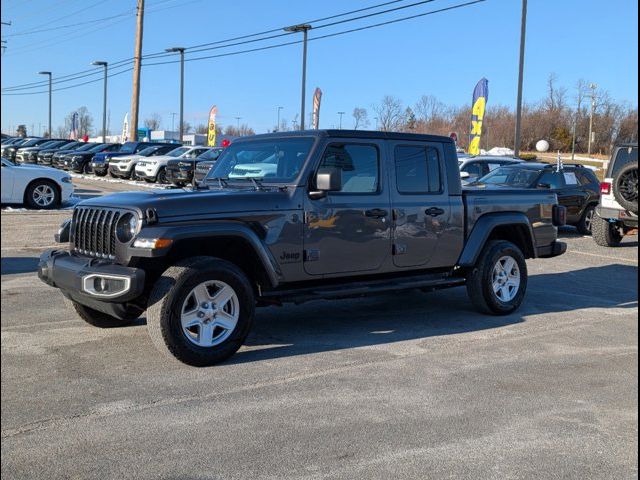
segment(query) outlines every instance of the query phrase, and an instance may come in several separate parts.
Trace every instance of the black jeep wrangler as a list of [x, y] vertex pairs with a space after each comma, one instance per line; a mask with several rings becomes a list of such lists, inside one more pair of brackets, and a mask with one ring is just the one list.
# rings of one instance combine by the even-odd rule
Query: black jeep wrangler
[[466, 285], [473, 304], [483, 312], [500, 315], [512, 313], [521, 305], [527, 286], [527, 258], [551, 257], [563, 254], [567, 246], [557, 241], [557, 227], [565, 223], [566, 212], [552, 192], [491, 187], [462, 189], [455, 146], [449, 138], [425, 135], [337, 130], [265, 134], [237, 140], [223, 152], [201, 186], [194, 190], [119, 193], [81, 202], [56, 237], [69, 247], [44, 252], [39, 263], [39, 278], [62, 291], [80, 317], [99, 328], [125, 325], [145, 312], [150, 335], [157, 347], [186, 363], [199, 366], [217, 363], [236, 353], [248, 335], [256, 307], [317, 299], [334, 299], [410, 289], [430, 290]]

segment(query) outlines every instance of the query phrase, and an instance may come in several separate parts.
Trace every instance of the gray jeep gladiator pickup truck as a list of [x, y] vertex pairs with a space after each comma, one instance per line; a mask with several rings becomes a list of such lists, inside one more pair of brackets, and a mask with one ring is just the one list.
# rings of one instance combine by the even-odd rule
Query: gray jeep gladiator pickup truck
[[432, 290], [466, 285], [472, 303], [483, 312], [500, 315], [513, 313], [522, 303], [527, 285], [527, 258], [550, 258], [565, 253], [566, 245], [557, 241], [557, 227], [564, 224], [567, 213], [550, 191], [505, 189], [493, 186], [462, 189], [455, 144], [447, 137], [414, 134], [336, 130], [321, 130], [259, 135], [237, 140], [224, 151], [202, 184], [192, 191], [176, 190], [119, 193], [80, 202], [55, 237], [69, 246], [44, 252], [39, 263], [39, 277], [49, 285], [59, 288], [81, 318], [98, 328], [125, 325], [145, 312], [149, 334], [159, 349], [190, 365], [212, 365], [234, 355], [248, 335], [256, 307], [318, 299], [334, 299], [410, 289]]

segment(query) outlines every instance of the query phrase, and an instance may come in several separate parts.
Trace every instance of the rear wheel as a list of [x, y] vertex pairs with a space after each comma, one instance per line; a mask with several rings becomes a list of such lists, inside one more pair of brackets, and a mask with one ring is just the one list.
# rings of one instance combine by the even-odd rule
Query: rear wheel
[[508, 315], [519, 308], [525, 296], [528, 280], [527, 266], [524, 256], [518, 247], [511, 242], [498, 240], [489, 242], [485, 247], [478, 260], [476, 265], [467, 278], [467, 289], [469, 297], [476, 308], [482, 312], [497, 315]]
[[595, 205], [589, 205], [585, 210], [585, 211], [577, 226], [579, 232], [584, 235], [592, 235], [592, 230], [593, 222], [595, 215]]
[[592, 228], [592, 237], [597, 245], [609, 247], [615, 247], [619, 246], [623, 239], [623, 235], [615, 223], [612, 223], [604, 219], [597, 215], [595, 215], [593, 219]]
[[150, 296], [147, 312], [147, 324], [149, 333], [155, 346], [161, 351], [171, 355], [184, 363], [195, 366], [209, 366], [223, 361], [232, 355], [240, 348], [248, 334], [253, 320], [255, 305], [253, 289], [244, 273], [234, 265], [226, 261], [210, 257], [195, 257], [180, 262], [169, 268], [155, 284]]

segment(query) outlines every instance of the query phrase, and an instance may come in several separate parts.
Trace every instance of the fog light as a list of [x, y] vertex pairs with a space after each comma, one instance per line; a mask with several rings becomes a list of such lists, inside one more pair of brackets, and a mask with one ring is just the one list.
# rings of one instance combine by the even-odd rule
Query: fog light
[[127, 292], [130, 288], [130, 278], [128, 277], [112, 275], [104, 275], [92, 274], [83, 278], [83, 290], [90, 295], [101, 297], [113, 297]]
[[169, 247], [172, 243], [172, 239], [157, 238], [151, 239], [139, 238], [134, 241], [133, 246], [134, 248], [155, 249], [160, 249]]

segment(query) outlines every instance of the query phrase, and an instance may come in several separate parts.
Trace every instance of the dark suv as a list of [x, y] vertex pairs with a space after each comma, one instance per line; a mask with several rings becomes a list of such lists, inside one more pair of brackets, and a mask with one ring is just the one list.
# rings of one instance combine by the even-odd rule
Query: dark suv
[[600, 201], [600, 182], [592, 170], [577, 164], [566, 164], [560, 169], [555, 165], [540, 163], [524, 163], [499, 167], [473, 184], [477, 186], [487, 184], [521, 188], [541, 189], [550, 191], [557, 194], [559, 203], [567, 208], [567, 223], [576, 227], [581, 234], [591, 235], [595, 209]]
[[73, 217], [62, 226], [57, 237], [61, 247], [42, 254], [38, 268], [39, 278], [62, 291], [82, 320], [101, 328], [127, 324], [146, 311], [147, 329], [158, 349], [192, 365], [210, 365], [228, 358], [240, 348], [251, 329], [256, 307], [319, 299], [336, 299], [413, 289], [427, 291], [466, 285], [472, 303], [482, 312], [498, 315], [512, 314], [524, 300], [528, 279], [526, 258], [551, 258], [565, 253], [566, 245], [557, 241], [557, 227], [564, 224], [566, 209], [558, 205], [556, 194], [548, 190], [515, 189], [462, 188], [454, 142], [448, 137], [397, 133], [336, 130], [315, 130], [252, 136], [239, 139], [223, 151], [201, 189], [118, 193], [83, 201], [74, 208]]
[[215, 147], [206, 151], [195, 158], [182, 158], [169, 160], [166, 167], [166, 179], [173, 184], [180, 187], [190, 184], [194, 181], [194, 172], [200, 162], [215, 162], [223, 150], [223, 147]]
[[48, 149], [55, 149], [63, 147], [63, 146], [72, 142], [71, 140], [57, 139], [53, 139], [36, 146], [20, 148], [16, 151], [16, 163], [29, 164], [38, 164], [38, 156], [40, 151]]
[[47, 166], [51, 166], [54, 154], [60, 152], [69, 152], [78, 148], [84, 144], [78, 141], [69, 141], [71, 142], [53, 148], [49, 148], [43, 149], [38, 152], [37, 164]]
[[101, 152], [117, 152], [122, 145], [118, 143], [103, 143], [85, 151], [75, 151], [65, 156], [64, 165], [63, 169], [73, 171], [79, 173], [92, 173], [91, 165], [91, 161], [95, 155]]

